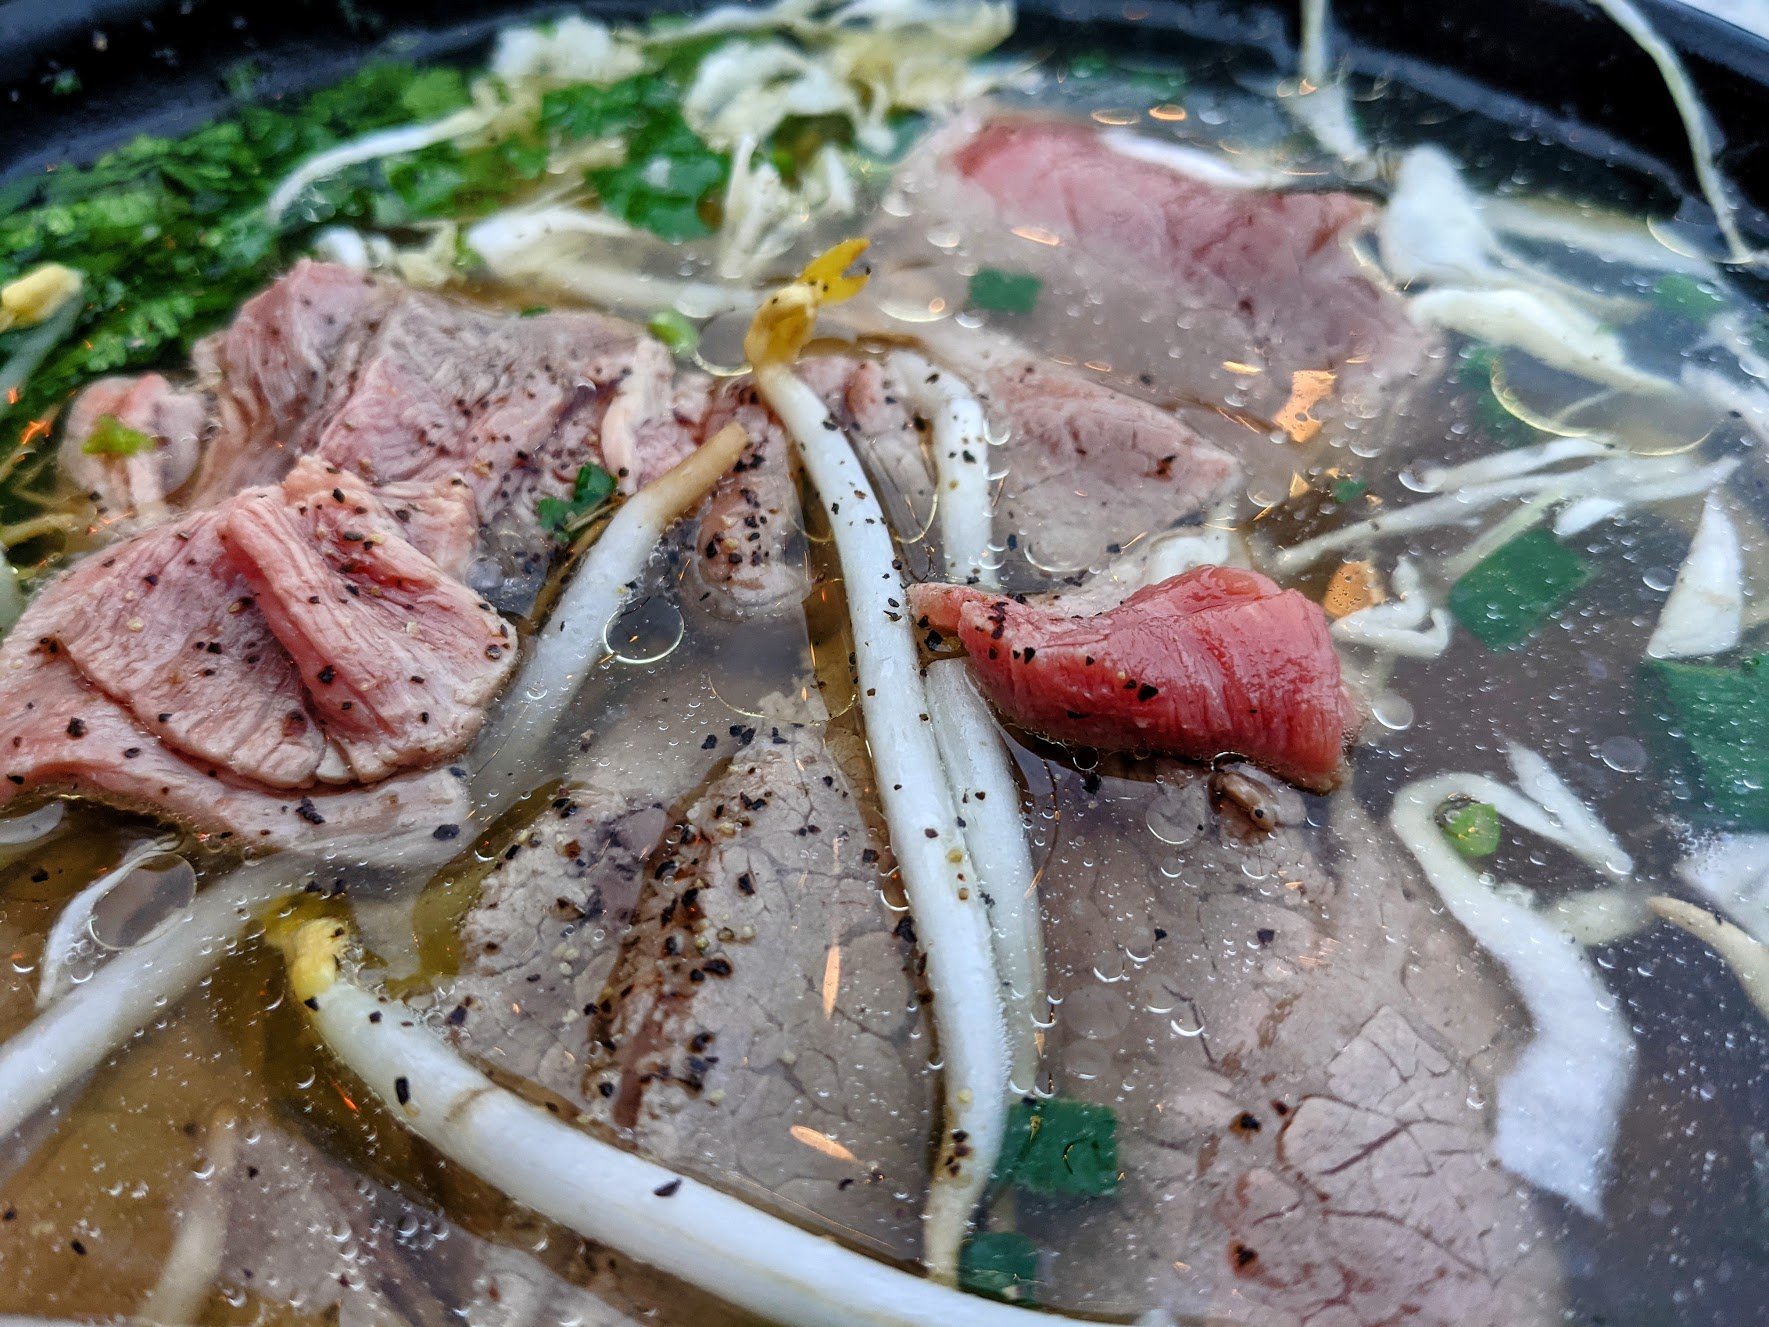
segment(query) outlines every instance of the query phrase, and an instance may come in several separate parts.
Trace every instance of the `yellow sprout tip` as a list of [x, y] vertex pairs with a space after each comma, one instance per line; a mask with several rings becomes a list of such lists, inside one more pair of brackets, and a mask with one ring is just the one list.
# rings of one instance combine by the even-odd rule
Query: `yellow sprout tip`
[[868, 246], [869, 241], [858, 237], [841, 242], [807, 264], [797, 279], [769, 297], [758, 311], [744, 341], [745, 354], [752, 366], [789, 364], [811, 339], [817, 310], [823, 305], [844, 302], [865, 286], [869, 273], [847, 274], [847, 269]]
[[348, 926], [333, 918], [320, 918], [300, 923], [280, 939], [288, 966], [290, 982], [297, 999], [307, 1002], [328, 990], [336, 979], [339, 969], [339, 956], [349, 935]]
[[14, 326], [27, 327], [37, 325], [51, 317], [70, 299], [78, 295], [83, 288], [83, 278], [79, 272], [57, 263], [47, 263], [40, 266], [0, 288], [0, 331]]

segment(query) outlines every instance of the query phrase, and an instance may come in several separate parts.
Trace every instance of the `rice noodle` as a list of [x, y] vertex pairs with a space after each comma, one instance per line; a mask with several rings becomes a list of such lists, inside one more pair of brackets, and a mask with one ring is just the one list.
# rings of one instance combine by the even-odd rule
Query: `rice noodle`
[[1421, 491], [1433, 493], [1534, 473], [1563, 461], [1616, 454], [1616, 448], [1607, 442], [1583, 438], [1557, 438], [1545, 442], [1487, 455], [1472, 461], [1448, 467], [1425, 467], [1418, 476]]
[[1739, 927], [1687, 901], [1667, 896], [1655, 896], [1647, 903], [1653, 912], [1707, 944], [1730, 968], [1746, 995], [1765, 1018], [1769, 1020], [1769, 947]]
[[1110, 128], [1099, 134], [1102, 144], [1122, 156], [1157, 166], [1199, 181], [1231, 189], [1273, 189], [1294, 187], [1295, 177], [1280, 169], [1252, 164], [1240, 158], [1232, 158], [1190, 143], [1151, 137], [1122, 128]]
[[190, 1185], [176, 1233], [155, 1284], [136, 1311], [144, 1321], [167, 1324], [197, 1323], [213, 1291], [225, 1257], [232, 1203], [231, 1195], [239, 1142], [238, 1126], [230, 1111], [222, 1111], [211, 1123], [205, 1138], [205, 1166]]
[[774, 1217], [732, 1196], [590, 1136], [496, 1085], [462, 1059], [402, 1003], [372, 994], [339, 972], [335, 953], [342, 927], [320, 920], [298, 928], [291, 947], [290, 980], [327, 1047], [374, 1092], [390, 1115], [453, 1160], [517, 1202], [578, 1233], [695, 1286], [766, 1320], [796, 1327], [931, 1327], [1031, 1327], [1080, 1321], [971, 1296], [887, 1265]]
[[266, 221], [274, 227], [297, 199], [311, 185], [354, 165], [416, 151], [483, 129], [491, 118], [485, 109], [471, 105], [435, 121], [397, 127], [362, 136], [309, 157], [286, 176], [271, 193], [264, 206]]
[[534, 769], [535, 758], [590, 672], [606, 657], [605, 632], [649, 564], [657, 544], [670, 525], [709, 490], [736, 462], [749, 440], [741, 425], [728, 425], [683, 460], [624, 502], [577, 568], [545, 625], [535, 633], [529, 652], [513, 682], [506, 687], [495, 716], [476, 743], [471, 759], [477, 801], [483, 806], [508, 793], [524, 794], [546, 778]]
[[1589, 862], [1591, 843], [1584, 812], [1565, 825], [1561, 793], [1565, 787], [1537, 756], [1519, 762], [1517, 747], [1512, 754], [1525, 785], [1560, 807], [1553, 817], [1493, 780], [1454, 772], [1418, 781], [1400, 790], [1390, 814], [1391, 823], [1452, 915], [1507, 972], [1532, 1018], [1534, 1036], [1498, 1085], [1495, 1153], [1502, 1164], [1523, 1178], [1562, 1197], [1594, 1217], [1600, 1215], [1602, 1188], [1634, 1065], [1635, 1048], [1625, 1019], [1578, 944], [1508, 887], [1480, 874], [1451, 844], [1435, 822], [1436, 810], [1448, 800], [1465, 796], [1489, 802], [1500, 814], [1552, 839]]
[[1402, 557], [1397, 563], [1391, 581], [1396, 597], [1345, 615], [1332, 623], [1330, 631], [1335, 640], [1405, 657], [1437, 658], [1447, 649], [1452, 635], [1448, 613], [1432, 604], [1423, 591], [1422, 580], [1412, 560]]
[[241, 868], [204, 890], [163, 934], [115, 957], [86, 982], [71, 990], [0, 1047], [0, 1137], [11, 1135], [45, 1105], [92, 1070], [205, 976], [248, 926], [256, 908], [296, 887], [302, 871], [297, 859], [285, 853]]
[[1631, 505], [1705, 494], [1726, 480], [1741, 461], [1731, 456], [1698, 468], [1684, 455], [1644, 456], [1623, 453], [1570, 470], [1532, 473], [1467, 485], [1416, 504], [1391, 510], [1273, 552], [1268, 561], [1279, 571], [1292, 573], [1308, 566], [1329, 552], [1421, 530], [1458, 524], [1499, 503], [1518, 498], [1536, 498], [1547, 505], [1563, 500], [1576, 490], [1588, 498], [1602, 498], [1614, 504], [1611, 513]]
[[926, 674], [927, 701], [936, 740], [958, 810], [966, 844], [981, 881], [992, 926], [996, 963], [1003, 991], [1013, 1094], [1021, 1095], [1035, 1091], [1038, 1065], [1037, 1028], [1047, 1015], [1044, 949], [1039, 902], [1018, 785], [1002, 734], [987, 704], [976, 690], [961, 659], [946, 659], [930, 664]]
[[1300, 21], [1299, 70], [1303, 86], [1286, 104], [1293, 115], [1325, 149], [1351, 165], [1362, 166], [1370, 162], [1373, 156], [1353, 116], [1344, 82], [1330, 71], [1327, 48], [1328, 0], [1302, 0]]
[[989, 486], [987, 420], [973, 389], [949, 369], [938, 369], [921, 356], [903, 350], [892, 355], [889, 362], [898, 371], [909, 405], [931, 421], [931, 446], [938, 483], [936, 518], [948, 578], [993, 589], [997, 583], [996, 568], [989, 563], [993, 532], [993, 505]]
[[1439, 286], [1408, 299], [1407, 308], [1418, 321], [1452, 330], [1472, 339], [1521, 350], [1550, 367], [1623, 392], [1656, 397], [1676, 394], [1681, 390], [1675, 382], [1638, 369], [1631, 362], [1621, 341], [1602, 320], [1558, 295], [1546, 291], [1512, 288], [1490, 289]]
[[1673, 272], [1703, 278], [1713, 277], [1715, 265], [1706, 258], [1672, 249], [1638, 218], [1595, 209], [1588, 205], [1523, 194], [1486, 196], [1481, 203], [1487, 222], [1506, 234], [1534, 242], [1561, 245], [1604, 260], [1649, 271]]
[[1676, 868], [1681, 880], [1759, 940], [1769, 944], [1769, 833], [1727, 833], [1710, 838], [1694, 848]]
[[1742, 264], [1758, 262], [1762, 255], [1751, 250], [1738, 226], [1736, 210], [1717, 165], [1718, 150], [1709, 121], [1694, 85], [1676, 52], [1656, 31], [1631, 0], [1590, 0], [1607, 15], [1649, 56], [1658, 69], [1684, 126], [1690, 147], [1697, 181], [1715, 216], [1716, 223], [1728, 246], [1730, 263]]
[[1738, 531], [1716, 494], [1708, 495], [1695, 534], [1647, 646], [1647, 655], [1656, 658], [1689, 658], [1721, 654], [1735, 647], [1741, 638], [1744, 601], [1744, 561]]
[[60, 996], [72, 984], [67, 969], [83, 936], [87, 934], [95, 907], [143, 862], [169, 852], [175, 845], [175, 839], [161, 838], [139, 842], [127, 851], [118, 865], [103, 874], [83, 889], [62, 908], [46, 939], [41, 960], [36, 1006], [41, 1011]]

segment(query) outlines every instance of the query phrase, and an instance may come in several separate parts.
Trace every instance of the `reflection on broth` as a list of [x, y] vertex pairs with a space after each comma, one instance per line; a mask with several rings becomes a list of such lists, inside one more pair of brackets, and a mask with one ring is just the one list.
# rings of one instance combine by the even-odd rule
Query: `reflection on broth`
[[1467, 1324], [1747, 1322], [1769, 1295], [1769, 876], [1769, 717], [1757, 597], [1769, 368], [1742, 223], [1706, 178], [1708, 204], [1407, 88], [1335, 76], [1325, 12], [1309, 4], [1298, 59], [1187, 36], [1161, 61], [1022, 44], [1005, 4], [725, 7], [676, 23], [511, 25], [461, 67], [369, 63], [339, 87], [239, 105], [232, 119], [26, 180], [1, 228], [0, 940], [10, 960], [0, 992], [0, 1311], [48, 1319], [190, 1322]]

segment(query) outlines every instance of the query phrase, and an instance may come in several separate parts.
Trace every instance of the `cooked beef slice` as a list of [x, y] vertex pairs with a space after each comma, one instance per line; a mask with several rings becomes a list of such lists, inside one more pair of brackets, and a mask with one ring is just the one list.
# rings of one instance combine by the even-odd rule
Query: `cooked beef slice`
[[[941, 336], [930, 350], [942, 361], [937, 373], [954, 373], [976, 396], [994, 432], [1005, 441], [986, 458], [991, 470], [1003, 472], [995, 507], [996, 537], [1031, 558], [1038, 567], [1066, 572], [1099, 564], [1139, 536], [1191, 520], [1225, 493], [1239, 471], [1233, 457], [1207, 442], [1179, 416], [1053, 363], [1040, 363], [1013, 341], [979, 332], [962, 337]], [[845, 359], [828, 355], [808, 362], [801, 371], [856, 440], [863, 458], [895, 496], [893, 519], [901, 532], [926, 528], [935, 518], [934, 488], [923, 447], [929, 423], [912, 405], [914, 385], [903, 381], [904, 361], [888, 354], [883, 359]]]
[[[69, 407], [59, 457], [64, 474], [92, 501], [100, 518], [110, 522], [159, 519], [164, 513], [167, 500], [188, 482], [201, 457], [201, 439], [207, 427], [208, 403], [200, 393], [176, 391], [160, 374], [148, 373], [137, 378], [115, 377], [92, 382]], [[100, 450], [88, 451], [95, 431], [107, 416], [146, 437], [151, 445], [138, 452], [124, 454], [103, 450], [104, 438], [97, 439]]]
[[717, 707], [704, 682], [673, 679], [638, 697], [617, 699], [601, 712], [568, 779], [545, 809], [503, 848], [460, 927], [460, 973], [438, 998], [458, 1046], [496, 1071], [531, 1083], [582, 1108], [587, 1106], [585, 1020], [602, 992], [639, 902], [647, 860], [658, 850], [684, 802], [737, 744], [727, 725], [710, 732], [704, 714]]
[[1192, 519], [1224, 493], [1239, 471], [1231, 456], [1205, 442], [1186, 422], [1172, 413], [1056, 366], [1023, 361], [991, 368], [976, 385], [985, 410], [1009, 438], [1003, 453], [1007, 471], [997, 506], [998, 535], [1013, 534], [1038, 565], [1066, 569], [1095, 565], [1139, 536]]
[[[1398, 297], [1368, 280], [1349, 247], [1375, 217], [1375, 204], [1341, 192], [1240, 189], [1209, 183], [1115, 152], [1097, 126], [1004, 112], [964, 117], [929, 139], [900, 170], [896, 183], [910, 207], [908, 218], [880, 222], [880, 243], [950, 269], [955, 284], [980, 267], [1034, 275], [1043, 282], [1032, 313], [1012, 317], [1015, 331], [1036, 353], [1085, 367], [1085, 373], [1177, 410], [1195, 431], [1236, 457], [1262, 487], [1280, 483], [1314, 456], [1290, 437], [1380, 437], [1401, 426], [1405, 385], [1433, 362], [1434, 338], [1410, 322]], [[936, 250], [925, 239], [933, 225], [959, 242]]]
[[[274, 1125], [258, 1123], [241, 1139], [231, 1163], [228, 1236], [214, 1285], [228, 1323], [303, 1321], [369, 1326], [443, 1327], [464, 1322], [477, 1327], [547, 1327], [567, 1321], [586, 1327], [626, 1327], [644, 1322], [688, 1320], [667, 1316], [675, 1297], [688, 1294], [698, 1321], [722, 1324], [733, 1320], [715, 1305], [662, 1283], [653, 1275], [550, 1231], [530, 1232], [529, 1247], [574, 1246], [547, 1261], [462, 1228], [447, 1217], [327, 1155], [320, 1147]], [[520, 1223], [513, 1215], [505, 1223], [518, 1235]]]
[[1233, 752], [1303, 787], [1326, 792], [1344, 777], [1344, 744], [1358, 717], [1342, 682], [1340, 662], [1321, 606], [1253, 571], [1204, 565], [1139, 590], [1105, 612], [1082, 615], [1066, 611], [1060, 595], [1051, 609], [969, 587], [927, 582], [910, 586], [909, 604], [919, 627], [960, 640], [968, 654], [968, 668], [986, 697], [1018, 725], [1043, 736], [1083, 746], [1211, 761]]
[[[60, 643], [60, 656], [130, 714], [134, 724], [190, 758], [275, 789], [311, 785], [327, 753], [326, 735], [310, 713], [293, 659], [275, 637], [244, 575], [226, 557], [221, 535], [229, 515], [224, 509], [205, 509], [144, 531], [120, 544], [90, 555], [41, 593], [11, 636], [23, 638], [30, 631]], [[5, 677], [0, 689], [17, 701], [31, 686], [28, 674]]]
[[291, 477], [293, 484], [247, 492], [225, 504], [224, 544], [230, 560], [250, 584], [256, 606], [299, 670], [310, 708], [356, 781], [369, 784], [401, 768], [429, 766], [460, 752], [478, 731], [486, 708], [516, 661], [515, 633], [497, 613], [406, 539], [401, 525], [362, 482], [344, 473], [314, 474], [320, 463], [308, 459]]
[[1342, 793], [1333, 804], [1331, 837], [1308, 824], [1302, 798], [1237, 768], [1206, 777], [1173, 767], [1118, 766], [1129, 778], [1056, 772], [1048, 863], [1040, 883], [1055, 1021], [1045, 1051], [1056, 1092], [1116, 1108], [1120, 1181], [1116, 1194], [1087, 1200], [1020, 1197], [1019, 1226], [1047, 1249], [1045, 1302], [1124, 1312], [1154, 1306], [1252, 1327], [1523, 1327], [1560, 1321], [1559, 1269], [1530, 1198], [1491, 1156], [1491, 1084], [1524, 1017], [1493, 967], [1438, 913], [1400, 848]]
[[644, 1154], [720, 1185], [748, 1191], [814, 1225], [835, 1229], [896, 1257], [915, 1257], [928, 1170], [934, 1080], [917, 1010], [912, 949], [883, 899], [889, 864], [882, 841], [860, 811], [848, 770], [817, 729], [783, 727], [761, 730], [702, 794], [646, 867], [646, 890], [592, 1022], [591, 1115], [627, 1133]]
[[53, 640], [34, 629], [31, 609], [0, 643], [0, 805], [39, 788], [91, 796], [182, 823], [203, 834], [258, 845], [288, 847], [341, 835], [381, 835], [422, 826], [460, 823], [468, 814], [464, 781], [448, 768], [397, 777], [368, 788], [277, 791], [229, 776], [216, 765], [191, 761], [140, 727], [126, 710], [85, 681]]
[[789, 441], [780, 425], [758, 401], [747, 378], [723, 385], [714, 397], [702, 430], [709, 437], [731, 422], [743, 426], [751, 442], [733, 470], [716, 484], [700, 518], [695, 543], [698, 555], [690, 564], [693, 581], [685, 592], [719, 616], [741, 619], [797, 610], [809, 589], [797, 485]]
[[278, 481], [296, 458], [314, 449], [323, 429], [352, 391], [360, 365], [382, 321], [399, 300], [403, 288], [342, 267], [302, 260], [290, 272], [242, 306], [231, 325], [196, 345], [192, 357], [199, 385], [213, 395], [214, 413], [201, 466], [188, 503], [203, 506], [247, 487]]
[[157, 526], [87, 558], [42, 592], [14, 635], [25, 640], [0, 688], [17, 702], [32, 692], [31, 660], [68, 664], [129, 714], [132, 724], [194, 762], [267, 789], [308, 788], [319, 782], [375, 781], [401, 768], [432, 765], [464, 748], [515, 658], [510, 627], [405, 538], [407, 533], [457, 546], [466, 503], [447, 494], [387, 508], [361, 482], [309, 458], [296, 467], [286, 488], [256, 489]]

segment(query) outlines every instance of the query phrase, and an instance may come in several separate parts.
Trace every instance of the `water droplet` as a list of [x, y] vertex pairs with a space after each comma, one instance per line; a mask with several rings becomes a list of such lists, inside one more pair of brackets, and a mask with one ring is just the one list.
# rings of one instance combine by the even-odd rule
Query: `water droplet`
[[962, 288], [959, 277], [947, 268], [929, 266], [901, 269], [875, 276], [870, 294], [881, 312], [897, 321], [909, 323], [929, 323], [951, 317], [963, 303]]
[[1630, 736], [1618, 735], [1605, 740], [1598, 748], [1598, 754], [1605, 764], [1619, 773], [1636, 773], [1642, 771], [1647, 766], [1647, 751], [1640, 741]]
[[1392, 731], [1403, 731], [1411, 727], [1415, 719], [1415, 711], [1411, 702], [1397, 692], [1385, 691], [1375, 698], [1371, 706], [1372, 715], [1384, 727]]
[[1662, 567], [1653, 567], [1646, 570], [1642, 575], [1642, 581], [1650, 589], [1657, 592], [1665, 592], [1671, 588], [1675, 580], [1675, 574], [1674, 570]]

